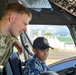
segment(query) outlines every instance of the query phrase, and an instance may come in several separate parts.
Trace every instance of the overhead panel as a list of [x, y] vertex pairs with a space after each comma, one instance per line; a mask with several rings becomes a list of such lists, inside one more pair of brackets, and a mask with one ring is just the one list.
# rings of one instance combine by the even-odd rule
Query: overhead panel
[[48, 0], [53, 3], [64, 10], [68, 12], [76, 17], [76, 0]]

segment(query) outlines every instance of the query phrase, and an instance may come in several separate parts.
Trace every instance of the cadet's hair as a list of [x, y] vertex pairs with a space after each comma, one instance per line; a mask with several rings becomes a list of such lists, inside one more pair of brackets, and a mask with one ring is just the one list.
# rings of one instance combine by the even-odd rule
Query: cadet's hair
[[15, 12], [21, 14], [26, 14], [30, 17], [32, 17], [32, 15], [28, 9], [24, 6], [22, 4], [16, 3], [9, 3], [11, 4], [7, 4], [5, 8], [3, 16], [4, 16], [10, 13], [11, 12]]

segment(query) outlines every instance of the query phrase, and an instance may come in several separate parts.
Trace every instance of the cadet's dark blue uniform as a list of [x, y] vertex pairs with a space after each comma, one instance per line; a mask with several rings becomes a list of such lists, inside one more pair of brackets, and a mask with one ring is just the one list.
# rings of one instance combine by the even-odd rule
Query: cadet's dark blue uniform
[[41, 72], [46, 71], [50, 71], [50, 69], [46, 66], [45, 62], [41, 63], [39, 61], [37, 57], [35, 56], [29, 60], [28, 61], [26, 64], [24, 69], [23, 70], [23, 75], [40, 75]]

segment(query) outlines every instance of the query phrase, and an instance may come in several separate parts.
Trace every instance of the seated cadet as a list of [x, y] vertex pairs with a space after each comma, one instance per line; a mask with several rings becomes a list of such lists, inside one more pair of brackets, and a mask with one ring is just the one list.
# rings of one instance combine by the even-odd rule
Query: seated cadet
[[43, 72], [39, 75], [59, 75], [59, 74], [53, 71], [46, 71], [48, 72]]
[[35, 39], [33, 43], [33, 50], [34, 54], [33, 58], [30, 58], [26, 64], [23, 70], [23, 75], [40, 75], [41, 72], [50, 71], [50, 70], [46, 64], [45, 61], [46, 60], [49, 53], [49, 48], [53, 48], [51, 47], [50, 47], [47, 39], [43, 37], [39, 37]]

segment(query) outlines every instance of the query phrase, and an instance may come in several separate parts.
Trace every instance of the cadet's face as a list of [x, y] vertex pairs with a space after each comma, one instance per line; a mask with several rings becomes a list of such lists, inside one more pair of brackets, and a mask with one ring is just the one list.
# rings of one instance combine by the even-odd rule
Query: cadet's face
[[40, 61], [41, 62], [46, 60], [49, 54], [49, 49], [43, 51], [37, 48], [38, 49], [34, 51], [37, 51], [35, 53], [38, 58]]
[[27, 25], [29, 22], [30, 21], [30, 17], [26, 14], [20, 14], [16, 15], [12, 23], [12, 25], [10, 31], [12, 36], [18, 37], [18, 34], [19, 36], [21, 32], [24, 31], [26, 32], [27, 30]]

